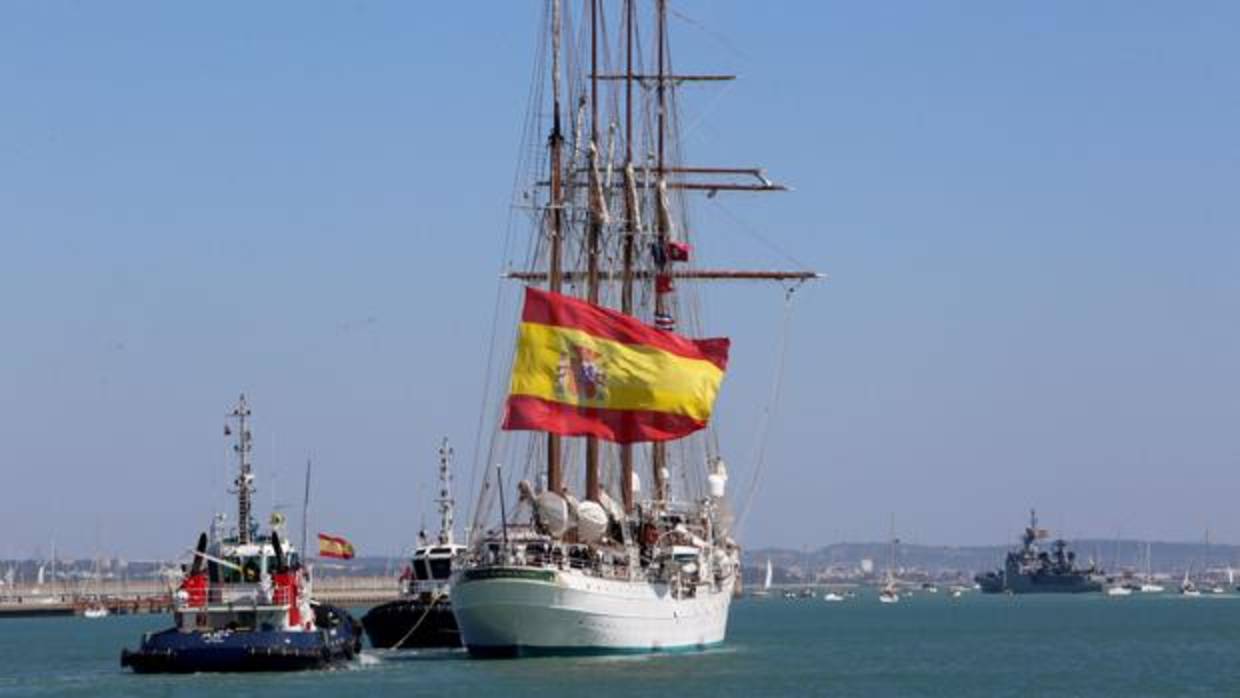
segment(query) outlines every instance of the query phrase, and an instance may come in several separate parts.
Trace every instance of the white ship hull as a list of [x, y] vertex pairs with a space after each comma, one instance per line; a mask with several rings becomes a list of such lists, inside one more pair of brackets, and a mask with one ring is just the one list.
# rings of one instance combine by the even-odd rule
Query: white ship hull
[[501, 567], [468, 570], [456, 576], [452, 589], [453, 608], [465, 647], [475, 656], [518, 656], [572, 654], [644, 653], [695, 650], [718, 644], [724, 640], [734, 581], [730, 576], [716, 591], [703, 586], [690, 598], [672, 598], [669, 584], [599, 578], [570, 570]]

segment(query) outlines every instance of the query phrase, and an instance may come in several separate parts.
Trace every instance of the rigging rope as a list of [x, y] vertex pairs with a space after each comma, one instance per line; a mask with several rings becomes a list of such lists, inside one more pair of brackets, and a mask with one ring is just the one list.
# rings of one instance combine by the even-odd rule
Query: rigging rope
[[738, 535], [743, 526], [758, 488], [760, 477], [765, 465], [770, 425], [781, 394], [785, 369], [792, 314], [792, 297], [803, 281], [785, 288], [784, 304], [778, 343], [775, 374], [770, 399], [762, 414], [755, 443], [754, 468], [748, 489], [737, 512], [733, 531]]
[[398, 642], [393, 645], [393, 648], [398, 649], [403, 645], [405, 641], [409, 639], [427, 617], [437, 603], [442, 599], [447, 598], [447, 593], [437, 593], [431, 600], [424, 610], [421, 616], [418, 620], [411, 628]]

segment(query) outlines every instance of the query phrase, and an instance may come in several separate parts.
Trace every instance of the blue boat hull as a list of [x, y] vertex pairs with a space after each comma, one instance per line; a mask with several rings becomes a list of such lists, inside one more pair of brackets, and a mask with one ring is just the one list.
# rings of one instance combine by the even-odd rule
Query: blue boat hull
[[137, 651], [122, 650], [121, 665], [139, 673], [167, 673], [293, 671], [325, 668], [351, 660], [360, 649], [361, 636], [356, 621], [346, 612], [335, 607], [319, 606], [316, 610], [316, 621], [322, 619], [317, 632], [265, 630], [182, 632], [174, 628], [147, 635]]

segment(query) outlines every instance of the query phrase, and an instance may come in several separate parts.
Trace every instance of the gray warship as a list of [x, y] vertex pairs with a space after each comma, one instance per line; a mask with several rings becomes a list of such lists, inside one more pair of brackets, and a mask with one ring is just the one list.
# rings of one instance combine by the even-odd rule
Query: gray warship
[[1076, 567], [1075, 552], [1067, 551], [1067, 542], [1060, 538], [1052, 542], [1050, 552], [1039, 549], [1037, 542], [1048, 537], [1046, 529], [1039, 528], [1035, 510], [1030, 510], [1030, 522], [1021, 539], [1021, 549], [1007, 553], [1003, 569], [976, 575], [975, 580], [983, 592], [1023, 594], [1028, 593], [1077, 593], [1098, 592], [1102, 590], [1105, 577], [1103, 571], [1092, 564], [1087, 568]]

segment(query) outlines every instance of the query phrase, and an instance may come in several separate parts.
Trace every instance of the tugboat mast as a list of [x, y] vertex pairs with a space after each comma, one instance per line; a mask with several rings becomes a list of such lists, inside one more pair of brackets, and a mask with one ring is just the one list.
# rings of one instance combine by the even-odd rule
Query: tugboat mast
[[[255, 490], [250, 455], [252, 448], [252, 437], [248, 424], [248, 418], [251, 413], [246, 402], [245, 396], [241, 393], [237, 405], [227, 417], [237, 420], [237, 443], [232, 447], [239, 457], [239, 473], [234, 482], [234, 491], [238, 496], [238, 543], [243, 545], [250, 543], [253, 529], [252, 510], [252, 496]], [[225, 435], [229, 435], [229, 429], [226, 424]]]
[[454, 500], [451, 495], [451, 474], [450, 467], [453, 450], [445, 436], [439, 449], [440, 463], [439, 473], [440, 483], [440, 491], [439, 496], [436, 500], [439, 506], [441, 521], [438, 539], [440, 545], [453, 545], [454, 509]]

